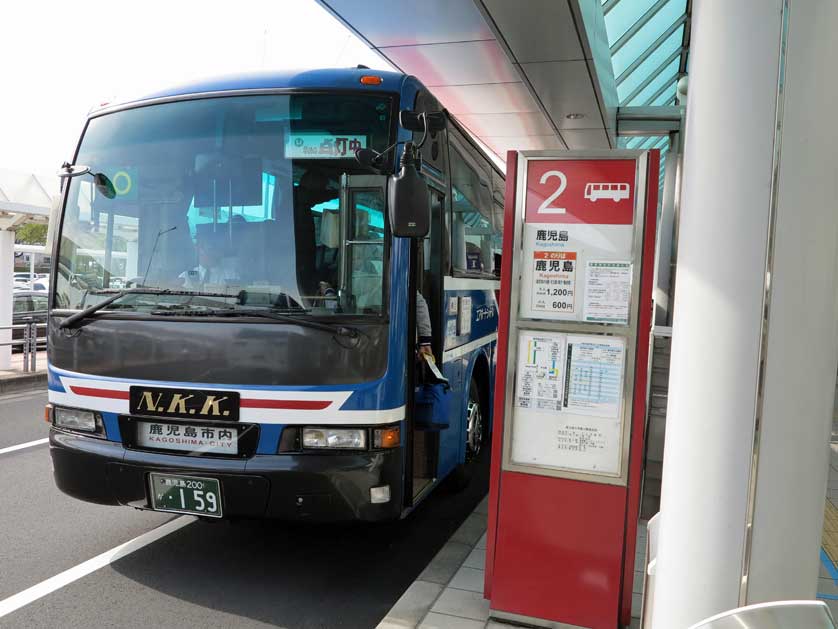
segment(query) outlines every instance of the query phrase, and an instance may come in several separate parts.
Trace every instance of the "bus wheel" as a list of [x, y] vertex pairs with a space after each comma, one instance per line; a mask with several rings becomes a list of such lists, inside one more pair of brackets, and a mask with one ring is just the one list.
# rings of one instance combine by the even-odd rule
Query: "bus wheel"
[[460, 490], [465, 488], [470, 482], [473, 472], [474, 463], [482, 450], [485, 439], [484, 415], [482, 407], [480, 392], [476, 379], [472, 377], [469, 388], [466, 417], [465, 450], [465, 462], [457, 465], [452, 475], [455, 488]]
[[483, 425], [483, 417], [477, 385], [473, 377], [470, 385], [466, 419], [467, 420], [466, 443], [466, 451], [465, 458], [467, 464], [476, 459], [482, 449], [484, 428]]

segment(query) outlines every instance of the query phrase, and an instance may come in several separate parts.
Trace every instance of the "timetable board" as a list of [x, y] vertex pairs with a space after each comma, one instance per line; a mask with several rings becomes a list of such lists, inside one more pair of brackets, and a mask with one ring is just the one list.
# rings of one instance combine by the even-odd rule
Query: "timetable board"
[[518, 166], [513, 277], [521, 279], [512, 289], [506, 377], [504, 469], [625, 485], [630, 435], [645, 196], [646, 152], [612, 151], [605, 154], [563, 154], [554, 156], [522, 152]]

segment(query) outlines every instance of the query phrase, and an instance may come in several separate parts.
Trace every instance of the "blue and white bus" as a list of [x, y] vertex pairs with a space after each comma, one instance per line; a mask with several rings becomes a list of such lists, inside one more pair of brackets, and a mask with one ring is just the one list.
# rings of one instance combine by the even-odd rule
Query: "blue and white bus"
[[[65, 164], [62, 204], [53, 247], [48, 346], [50, 446], [56, 483], [67, 494], [90, 502], [224, 518], [261, 517], [315, 521], [396, 519], [405, 516], [443, 479], [453, 473], [462, 483], [488, 438], [495, 360], [504, 176], [445, 112], [442, 130], [424, 133], [399, 120], [423, 121], [443, 108], [415, 77], [359, 68], [229, 78], [183, 86], [90, 112], [72, 164]], [[388, 212], [388, 196], [405, 142], [421, 143], [421, 176], [427, 185], [430, 231], [421, 239], [394, 237]], [[418, 361], [412, 305], [418, 298], [430, 306], [432, 351], [442, 375], [423, 380]]]

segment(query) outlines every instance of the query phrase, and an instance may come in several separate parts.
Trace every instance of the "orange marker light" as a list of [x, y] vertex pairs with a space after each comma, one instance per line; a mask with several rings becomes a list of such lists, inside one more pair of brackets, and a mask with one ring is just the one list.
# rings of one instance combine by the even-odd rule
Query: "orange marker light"
[[392, 448], [400, 446], [400, 430], [398, 426], [388, 427], [390, 428], [376, 429], [374, 432], [373, 446], [377, 448]]
[[365, 75], [360, 77], [360, 83], [366, 85], [381, 85], [383, 81], [382, 77], [370, 75]]
[[51, 423], [51, 417], [52, 405], [48, 403], [48, 404], [45, 405], [44, 414], [44, 421], [48, 423]]

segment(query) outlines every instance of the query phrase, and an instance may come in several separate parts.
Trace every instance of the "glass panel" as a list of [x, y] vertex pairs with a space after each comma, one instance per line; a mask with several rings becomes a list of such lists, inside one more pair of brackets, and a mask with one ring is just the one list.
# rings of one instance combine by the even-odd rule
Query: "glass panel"
[[369, 313], [380, 313], [382, 309], [384, 258], [384, 197], [381, 191], [361, 190], [352, 193], [350, 205], [350, 231], [349, 238], [351, 242], [348, 251], [350, 270], [350, 302], [348, 309], [354, 312]]
[[668, 105], [672, 104], [676, 94], [677, 86], [677, 80], [672, 83], [671, 87], [667, 89], [650, 104], [653, 106], [661, 106]]
[[44, 311], [48, 309], [48, 300], [46, 295], [32, 295], [31, 297], [33, 309], [35, 311]]
[[620, 2], [605, 16], [606, 26], [610, 46], [614, 44], [617, 40], [635, 24], [657, 0], [629, 0]]
[[[605, 17], [609, 43], [612, 46], [637, 23], [641, 21], [650, 9], [657, 7], [656, 12], [613, 53], [612, 62], [615, 78], [620, 77], [634, 62], [640, 58], [685, 15], [687, 8], [687, 0], [670, 0], [659, 5], [657, 0], [626, 0], [617, 3]], [[683, 45], [685, 34], [685, 26], [681, 25], [654, 48], [652, 53], [623, 79], [617, 89], [621, 107], [627, 105], [628, 96], [661, 66], [659, 65]], [[654, 95], [654, 104], [671, 104], [671, 100], [655, 93], [663, 84], [658, 82], [657, 86], [632, 99], [632, 105], [641, 105]], [[676, 62], [674, 72], [668, 67], [664, 74], [670, 77], [679, 70], [680, 64]], [[663, 83], [668, 79], [659, 78]]]
[[612, 56], [612, 61], [616, 78], [657, 39], [684, 14], [685, 6], [684, 1], [671, 1], [656, 13], [643, 28]]
[[452, 243], [453, 265], [457, 272], [493, 274], [493, 228], [489, 212], [491, 201], [488, 185], [456, 150], [451, 150], [452, 204], [453, 215], [452, 228]]
[[[339, 206], [340, 175], [365, 173], [354, 159], [354, 148], [371, 147], [380, 151], [390, 144], [390, 97], [348, 94], [297, 94], [217, 98], [176, 102], [128, 110], [92, 119], [83, 139], [78, 161], [110, 180], [114, 195], [103, 193], [87, 175], [71, 180], [59, 250], [59, 270], [55, 289], [58, 308], [81, 308], [105, 298], [96, 291], [141, 286], [191, 291], [194, 296], [130, 296], [111, 306], [137, 310], [190, 304], [190, 308], [256, 306], [291, 309], [297, 314], [317, 309], [326, 314], [380, 312], [383, 280], [384, 199], [369, 192], [356, 197], [351, 227], [353, 233], [380, 244], [366, 247], [363, 266], [378, 279], [376, 288], [368, 276], [361, 301], [348, 300], [345, 308], [324, 308], [324, 294], [338, 285], [341, 222]], [[215, 298], [196, 294], [209, 292], [223, 295]]]
[[13, 301], [13, 314], [23, 313], [31, 311], [31, 304], [28, 296], [16, 296]]
[[[683, 28], [679, 28], [676, 32], [671, 35], [622, 83], [618, 87], [618, 94], [621, 104], [627, 104], [625, 100], [650, 74], [658, 69], [660, 65], [664, 61], [681, 46], [683, 39]], [[660, 74], [669, 78], [678, 68], [678, 59], [668, 65]], [[656, 88], [648, 92], [647, 96], [653, 94]], [[642, 92], [640, 97], [635, 99], [642, 101]]]

